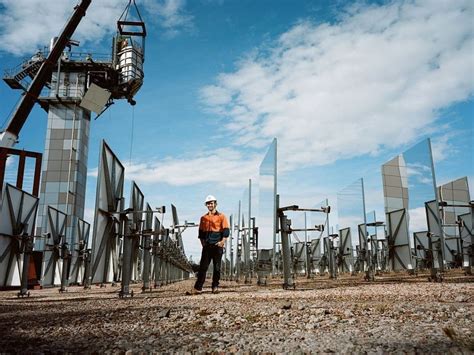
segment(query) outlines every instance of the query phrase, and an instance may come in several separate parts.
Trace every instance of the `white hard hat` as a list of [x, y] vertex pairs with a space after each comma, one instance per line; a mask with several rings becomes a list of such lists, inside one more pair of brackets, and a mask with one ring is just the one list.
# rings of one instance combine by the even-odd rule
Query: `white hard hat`
[[205, 200], [205, 204], [207, 204], [209, 202], [213, 201], [217, 202], [217, 199], [212, 195], [208, 195]]

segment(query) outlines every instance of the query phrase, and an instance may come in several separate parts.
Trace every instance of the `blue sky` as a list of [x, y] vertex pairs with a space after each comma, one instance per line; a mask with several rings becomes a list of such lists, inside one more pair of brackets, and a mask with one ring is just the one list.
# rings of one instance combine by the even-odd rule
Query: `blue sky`
[[[360, 177], [380, 173], [380, 165], [426, 137], [432, 138], [438, 184], [463, 176], [469, 176], [471, 189], [473, 172], [474, 54], [473, 1], [379, 1], [371, 2], [263, 0], [136, 0], [148, 29], [145, 62], [145, 83], [136, 97], [138, 104], [132, 109], [126, 102], [117, 102], [91, 126], [86, 219], [92, 220], [96, 182], [95, 176], [100, 140], [105, 139], [127, 167], [128, 178], [137, 180], [148, 202], [155, 206], [175, 204], [182, 220], [196, 221], [204, 211], [203, 200], [210, 192], [218, 197], [220, 209], [228, 215], [234, 212], [249, 179], [257, 177], [259, 164], [274, 136], [279, 144], [279, 191], [283, 203], [311, 206], [327, 197], [334, 202], [337, 192]], [[3, 70], [14, 67], [58, 34], [76, 1], [0, 0], [0, 56]], [[128, 1], [94, 0], [75, 37], [81, 41], [80, 51], [108, 54], [116, 21]], [[46, 131], [46, 113], [35, 107], [21, 134], [18, 147], [42, 152]], [[0, 88], [0, 121], [6, 119], [20, 95], [3, 84]], [[200, 249], [193, 230], [184, 237], [187, 252], [197, 259]], [[132, 120], [134, 125], [133, 146], [131, 136]]]

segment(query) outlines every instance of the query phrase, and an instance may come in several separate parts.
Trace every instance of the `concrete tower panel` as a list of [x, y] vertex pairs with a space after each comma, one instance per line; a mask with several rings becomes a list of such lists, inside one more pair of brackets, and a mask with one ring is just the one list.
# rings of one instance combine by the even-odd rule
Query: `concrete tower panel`
[[[42, 180], [40, 190], [40, 201], [37, 228], [37, 235], [45, 234], [47, 222], [46, 218], [48, 205], [53, 207], [71, 216], [67, 221], [66, 239], [71, 247], [76, 242], [72, 240], [73, 232], [77, 218], [84, 219], [84, 210], [90, 123], [90, 111], [78, 106], [84, 90], [86, 77], [83, 73], [66, 72], [60, 74], [59, 87], [56, 91], [57, 75], [53, 75], [53, 86], [50, 93], [47, 132], [46, 136], [45, 151], [42, 168]], [[44, 238], [35, 243], [35, 250], [44, 250], [45, 244]]]

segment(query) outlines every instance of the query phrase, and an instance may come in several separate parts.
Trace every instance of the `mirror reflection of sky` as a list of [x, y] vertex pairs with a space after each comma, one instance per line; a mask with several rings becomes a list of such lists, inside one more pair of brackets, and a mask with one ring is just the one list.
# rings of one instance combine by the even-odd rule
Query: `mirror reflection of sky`
[[[340, 229], [350, 227], [353, 246], [358, 244], [358, 225], [364, 223], [380, 222], [385, 223], [385, 218], [383, 188], [381, 169], [374, 169], [342, 189], [337, 194], [337, 203], [332, 206], [332, 212], [326, 221], [326, 214], [313, 212], [296, 212], [288, 211], [287, 216], [292, 220], [292, 229], [314, 228], [315, 225], [325, 225], [325, 232], [310, 231], [306, 233], [302, 231], [294, 233], [292, 237], [293, 242], [316, 239], [321, 238]], [[401, 154], [406, 165], [400, 169], [406, 169], [408, 186], [409, 206], [408, 216], [410, 237], [414, 232], [427, 230], [427, 226], [424, 203], [435, 199], [435, 188], [436, 184], [432, 159], [432, 153], [429, 139], [425, 139]], [[252, 196], [250, 197], [248, 187], [244, 189], [241, 199], [241, 219], [247, 228], [249, 221], [249, 198], [252, 198], [251, 213], [255, 217], [259, 228], [259, 248], [272, 248], [274, 216], [273, 212], [276, 189], [274, 185], [276, 167], [275, 152], [277, 148], [275, 140], [270, 146], [260, 166], [260, 173], [257, 183], [252, 181]], [[367, 227], [368, 236], [376, 234], [378, 239], [385, 239], [384, 227]], [[328, 205], [330, 201], [326, 199], [311, 206], [299, 206], [303, 208], [320, 208]]]
[[248, 187], [244, 189], [241, 200], [241, 223], [242, 227], [249, 227], [250, 220], [251, 216], [250, 217], [251, 209], [252, 209], [250, 204], [249, 203], [251, 197], [250, 195], [251, 191]]
[[353, 245], [358, 244], [358, 225], [364, 223], [365, 223], [365, 208], [363, 179], [360, 178], [344, 188], [337, 193], [337, 208], [338, 222], [341, 229], [350, 227], [351, 231], [351, 239]]
[[[340, 228], [351, 228], [352, 243], [358, 243], [358, 225], [364, 223], [364, 219], [368, 222], [385, 222], [384, 204], [381, 170], [369, 173], [337, 192], [337, 222]], [[435, 188], [436, 184], [433, 170], [430, 140], [426, 139], [402, 153], [406, 166], [408, 185], [409, 207], [409, 225], [410, 233], [427, 229], [424, 203], [435, 199]], [[378, 227], [377, 232], [379, 238], [383, 238], [383, 228]], [[376, 234], [375, 228], [371, 227], [366, 231], [370, 234]]]
[[273, 241], [275, 233], [275, 221], [276, 217], [275, 212], [275, 197], [277, 192], [275, 184], [277, 169], [276, 171], [277, 163], [276, 157], [277, 147], [277, 142], [275, 139], [270, 146], [260, 166], [259, 172], [258, 191], [258, 205], [253, 214], [257, 216], [256, 218], [259, 231], [258, 241], [260, 249], [269, 249], [273, 248]]
[[407, 169], [409, 196], [409, 208], [410, 210], [422, 207], [424, 208], [424, 203], [435, 199], [435, 178], [433, 171], [430, 143], [428, 139], [417, 144], [403, 153], [403, 155]]
[[406, 164], [408, 183], [408, 194], [409, 198], [408, 202], [409, 208], [408, 219], [410, 235], [414, 232], [423, 231], [427, 231], [427, 224], [425, 212], [425, 202], [431, 201], [436, 199], [436, 184], [432, 159], [430, 139], [426, 139], [407, 150], [402, 154]]

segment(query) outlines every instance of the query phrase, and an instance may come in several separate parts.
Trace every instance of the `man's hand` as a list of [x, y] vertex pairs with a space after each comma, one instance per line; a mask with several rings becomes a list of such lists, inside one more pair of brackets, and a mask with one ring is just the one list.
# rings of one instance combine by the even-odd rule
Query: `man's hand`
[[217, 241], [216, 245], [221, 248], [224, 248], [225, 244], [225, 240], [222, 240], [218, 242]]
[[206, 242], [205, 241], [204, 239], [200, 239], [200, 240], [202, 247], [204, 247]]

